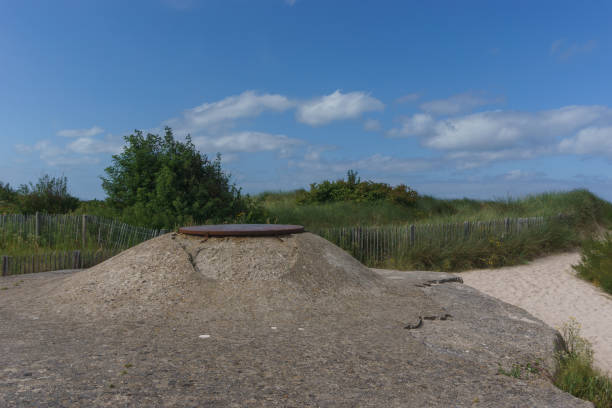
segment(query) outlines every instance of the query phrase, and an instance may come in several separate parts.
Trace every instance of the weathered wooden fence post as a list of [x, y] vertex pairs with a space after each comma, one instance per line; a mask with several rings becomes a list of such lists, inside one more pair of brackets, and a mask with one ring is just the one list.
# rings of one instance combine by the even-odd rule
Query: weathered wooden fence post
[[80, 252], [79, 250], [75, 250], [73, 254], [73, 265], [72, 269], [78, 269], [80, 268], [79, 263], [80, 265]]
[[35, 214], [35, 236], [36, 240], [38, 240], [40, 235], [40, 214], [41, 213], [37, 212]]
[[416, 229], [415, 225], [410, 225], [410, 245], [412, 248], [415, 244], [415, 235]]
[[87, 240], [87, 215], [83, 214], [82, 217], [82, 248], [84, 249], [86, 248]]
[[511, 218], [507, 217], [505, 219], [505, 231], [506, 235], [509, 234], [510, 230], [510, 219]]
[[470, 225], [469, 221], [465, 221], [464, 224], [464, 238], [466, 241], [469, 237], [470, 229]]
[[8, 256], [3, 256], [2, 259], [2, 276], [6, 276], [8, 273]]

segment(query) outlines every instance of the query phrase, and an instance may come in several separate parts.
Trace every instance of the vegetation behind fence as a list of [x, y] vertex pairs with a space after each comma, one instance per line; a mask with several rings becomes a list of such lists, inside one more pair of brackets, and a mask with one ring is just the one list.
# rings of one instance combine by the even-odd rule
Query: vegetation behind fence
[[[123, 250], [160, 235], [166, 231], [136, 227], [108, 218], [85, 215], [54, 215], [38, 214], [29, 216], [18, 214], [0, 215], [0, 267], [3, 275], [46, 271], [51, 270], [85, 268], [93, 266], [115, 255]], [[312, 231], [346, 250], [363, 263], [372, 267], [387, 264], [389, 260], [399, 260], [418, 251], [442, 249], [454, 245], [472, 245], [493, 239], [501, 242], [541, 231], [552, 223], [559, 223], [563, 216], [549, 217], [509, 218], [487, 221], [468, 221], [461, 223], [340, 227], [321, 229]]]
[[41, 272], [50, 270], [83, 268], [90, 267], [105, 260], [126, 249], [162, 234], [167, 231], [136, 227], [108, 218], [86, 215], [53, 215], [37, 213], [33, 215], [13, 214], [0, 215], [0, 270], [3, 275], [20, 273]]
[[369, 266], [379, 266], [389, 259], [399, 259], [412, 251], [424, 248], [441, 248], [445, 246], [461, 242], [466, 244], [491, 239], [503, 240], [531, 232], [541, 231], [551, 223], [560, 221], [562, 217], [550, 217], [510, 218], [487, 221], [467, 221], [462, 223], [379, 226], [365, 226], [328, 228], [313, 231], [349, 252], [361, 262]]

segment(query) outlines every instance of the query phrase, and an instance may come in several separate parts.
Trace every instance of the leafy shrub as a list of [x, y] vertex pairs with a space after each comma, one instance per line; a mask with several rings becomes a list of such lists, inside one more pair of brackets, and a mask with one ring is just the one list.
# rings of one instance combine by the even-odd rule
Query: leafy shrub
[[362, 181], [357, 176], [357, 172], [349, 170], [347, 174], [347, 180], [342, 179], [334, 181], [330, 181], [326, 180], [320, 183], [312, 183], [309, 191], [300, 192], [297, 198], [299, 204], [324, 203], [344, 201], [363, 202], [388, 201], [403, 205], [411, 205], [416, 203], [418, 196], [417, 192], [402, 184], [397, 186], [393, 187], [385, 183], [377, 183], [370, 181]]
[[16, 203], [17, 196], [17, 192], [13, 189], [11, 187], [9, 183], [3, 184], [5, 183], [0, 182], [0, 213], [12, 211]]
[[68, 189], [68, 182], [66, 177], [52, 177], [48, 175], [43, 175], [35, 185], [32, 183], [21, 185], [17, 191], [17, 206], [19, 211], [28, 214], [39, 212], [44, 212], [52, 214], [57, 214], [66, 213], [76, 209], [79, 204], [79, 199], [69, 194]]
[[589, 239], [584, 241], [580, 264], [573, 266], [578, 273], [578, 276], [600, 287], [608, 293], [612, 293], [612, 236], [607, 233], [603, 240]]
[[102, 186], [108, 196], [108, 205], [120, 213], [124, 222], [156, 228], [172, 228], [178, 224], [186, 225], [195, 223], [232, 221], [244, 213], [243, 218], [254, 221], [262, 214], [256, 207], [256, 203], [242, 196], [239, 188], [230, 183], [230, 177], [222, 171], [220, 155], [213, 162], [197, 150], [188, 135], [185, 143], [175, 140], [171, 130], [168, 126], [163, 137], [150, 133], [145, 136], [137, 129], [134, 134], [125, 137], [126, 145], [122, 153], [113, 156], [113, 165], [105, 169], [107, 177], [102, 179]]

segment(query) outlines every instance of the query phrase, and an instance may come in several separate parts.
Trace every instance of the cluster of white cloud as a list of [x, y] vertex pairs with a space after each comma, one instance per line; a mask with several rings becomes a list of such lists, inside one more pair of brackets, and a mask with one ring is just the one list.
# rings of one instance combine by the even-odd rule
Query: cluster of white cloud
[[104, 132], [104, 129], [97, 126], [93, 126], [92, 128], [82, 129], [66, 129], [58, 131], [57, 134], [59, 136], [71, 138], [76, 137], [87, 137], [87, 138], [95, 136]]
[[305, 155], [303, 160], [290, 161], [289, 166], [310, 171], [307, 177], [312, 177], [312, 174], [319, 174], [321, 178], [329, 178], [329, 174], [336, 174], [340, 176], [344, 175], [348, 169], [356, 170], [361, 172], [385, 174], [403, 174], [419, 172], [430, 170], [439, 165], [439, 161], [435, 160], [420, 158], [401, 158], [379, 154], [374, 154], [364, 158], [353, 160], [325, 160], [318, 154], [312, 154], [310, 152]]
[[333, 93], [299, 105], [297, 112], [297, 117], [298, 121], [312, 126], [324, 125], [336, 120], [353, 119], [359, 117], [364, 113], [370, 111], [379, 111], [384, 109], [384, 105], [381, 101], [362, 92], [352, 92], [343, 94], [338, 90]]
[[[312, 126], [320, 126], [334, 121], [360, 118], [365, 112], [384, 110], [384, 103], [364, 92], [354, 92], [344, 93], [338, 90], [330, 94], [305, 101], [294, 100], [283, 95], [248, 91], [213, 102], [208, 102], [187, 110], [180, 116], [165, 121], [161, 125], [170, 126], [178, 137], [190, 134], [195, 145], [203, 151], [230, 154], [275, 151], [282, 157], [288, 157], [295, 147], [305, 145], [304, 141], [281, 134], [274, 134], [250, 130], [234, 131], [240, 120], [259, 116], [267, 112], [283, 112], [294, 108], [296, 121]], [[50, 164], [57, 163], [56, 157], [66, 158], [66, 153], [89, 155], [104, 153], [116, 154], [121, 151], [122, 143], [110, 137], [103, 139], [95, 137], [105, 132], [99, 125], [83, 129], [64, 129], [57, 132], [58, 136], [77, 139], [60, 148], [47, 141], [29, 147], [21, 145], [15, 147], [21, 152], [39, 152], [41, 159]], [[380, 129], [380, 123], [374, 120], [365, 122], [366, 129], [375, 130]], [[151, 129], [154, 133], [160, 129]]]
[[211, 151], [233, 153], [245, 152], [274, 151], [279, 151], [282, 156], [286, 156], [290, 153], [292, 148], [304, 143], [300, 140], [290, 138], [284, 135], [276, 135], [262, 132], [244, 131], [229, 134], [219, 137], [200, 136], [193, 139], [194, 145], [204, 151]]
[[546, 154], [570, 153], [585, 155], [599, 155], [606, 154], [612, 157], [612, 108], [596, 106], [567, 106], [556, 109], [533, 112], [523, 112], [496, 110], [439, 118], [429, 113], [418, 113], [403, 119], [400, 127], [392, 129], [387, 133], [391, 137], [418, 137], [423, 147], [446, 152], [448, 158], [458, 161], [460, 167], [472, 167], [494, 161], [509, 159], [524, 159]]
[[295, 108], [297, 121], [312, 126], [320, 126], [334, 121], [360, 118], [366, 112], [382, 110], [385, 106], [382, 102], [364, 92], [354, 92], [344, 93], [337, 90], [328, 95], [306, 101], [295, 100], [279, 94], [259, 94], [253, 91], [246, 91], [241, 94], [228, 97], [212, 103], [206, 103], [186, 111], [179, 117], [168, 120], [163, 124], [172, 127], [176, 134], [191, 134], [196, 145], [202, 149], [232, 153], [266, 151], [278, 151], [281, 156], [287, 156], [291, 149], [304, 143], [300, 140], [283, 135], [277, 135], [256, 131], [246, 131], [236, 132], [232, 130], [240, 119], [253, 118], [267, 112], [282, 112]]
[[[435, 159], [401, 158], [376, 154], [357, 160], [328, 161], [323, 154], [333, 147], [311, 145], [302, 140], [285, 135], [251, 130], [236, 130], [241, 120], [255, 118], [266, 113], [278, 113], [293, 110], [296, 122], [312, 126], [321, 126], [335, 121], [359, 119], [369, 112], [382, 111], [386, 105], [366, 92], [342, 92], [338, 89], [332, 93], [308, 100], [296, 100], [283, 95], [248, 91], [212, 102], [208, 102], [187, 110], [177, 117], [167, 120], [162, 124], [172, 127], [178, 138], [190, 133], [195, 146], [206, 153], [221, 152], [224, 156], [236, 157], [239, 153], [274, 152], [281, 158], [292, 158], [289, 163], [295, 168], [307, 168], [313, 171], [344, 172], [347, 168], [364, 169], [386, 173], [413, 173], [439, 167], [467, 169], [505, 160], [531, 159], [546, 155], [564, 154], [604, 156], [612, 159], [612, 109], [605, 106], [569, 106], [533, 112], [498, 110], [473, 111], [480, 108], [501, 102], [501, 98], [490, 98], [471, 92], [455, 95], [448, 98], [426, 101], [418, 105], [421, 111], [400, 119], [400, 125], [387, 131], [387, 136], [395, 138], [415, 138], [425, 148], [441, 154]], [[17, 145], [16, 149], [22, 153], [38, 153], [47, 164], [91, 162], [97, 154], [116, 154], [122, 150], [122, 141], [111, 136], [99, 137], [105, 131], [97, 125], [90, 128], [64, 129], [57, 132], [57, 136], [73, 139], [60, 148], [46, 139], [31, 146]], [[383, 127], [380, 120], [366, 117], [363, 121], [364, 131], [380, 131]], [[421, 95], [409, 94], [399, 98], [398, 102], [416, 101]], [[301, 150], [303, 159], [295, 159], [295, 150]], [[515, 174], [506, 179], [517, 179]]]
[[276, 94], [267, 94], [259, 95], [252, 91], [246, 91], [239, 95], [228, 97], [216, 102], [210, 103], [205, 103], [194, 108], [186, 110], [180, 118], [173, 118], [164, 123], [179, 132], [194, 133], [204, 130], [218, 130], [222, 128], [231, 126], [235, 120], [245, 118], [254, 117], [259, 115], [265, 111], [273, 111], [282, 112], [292, 107], [296, 104], [284, 96]]
[[59, 130], [56, 134], [61, 137], [72, 138], [77, 138], [64, 146], [60, 147], [48, 140], [41, 140], [30, 146], [21, 144], [15, 146], [16, 151], [23, 154], [38, 153], [40, 159], [50, 166], [65, 165], [73, 165], [98, 163], [99, 159], [93, 156], [100, 153], [118, 154], [122, 148], [122, 143], [118, 140], [109, 135], [102, 140], [94, 138], [105, 131], [96, 125], [90, 128], [80, 129], [67, 129]]
[[23, 154], [38, 153], [41, 160], [43, 160], [47, 165], [54, 166], [62, 165], [64, 166], [69, 165], [91, 164], [98, 163], [99, 159], [89, 156], [74, 156], [71, 151], [66, 150], [56, 146], [48, 140], [41, 140], [31, 146], [20, 144], [16, 145], [15, 148], [18, 152]]

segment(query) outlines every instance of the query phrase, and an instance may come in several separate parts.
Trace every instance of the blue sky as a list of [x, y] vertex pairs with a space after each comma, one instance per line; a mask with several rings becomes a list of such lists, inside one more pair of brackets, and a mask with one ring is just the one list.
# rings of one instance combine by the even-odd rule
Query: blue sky
[[0, 2], [0, 181], [16, 186], [46, 174], [67, 176], [72, 194], [85, 199], [105, 197], [99, 178], [123, 145], [122, 137], [137, 129], [156, 133], [171, 125], [178, 139], [190, 133], [198, 148], [211, 157], [220, 151], [223, 165], [245, 192], [296, 189], [317, 181], [342, 177], [348, 169], [356, 169], [363, 178], [413, 187], [421, 193], [444, 197], [500, 198], [537, 192], [584, 187], [612, 201], [612, 31], [610, 2], [518, 1], [402, 1], [262, 0], [36, 1]]

